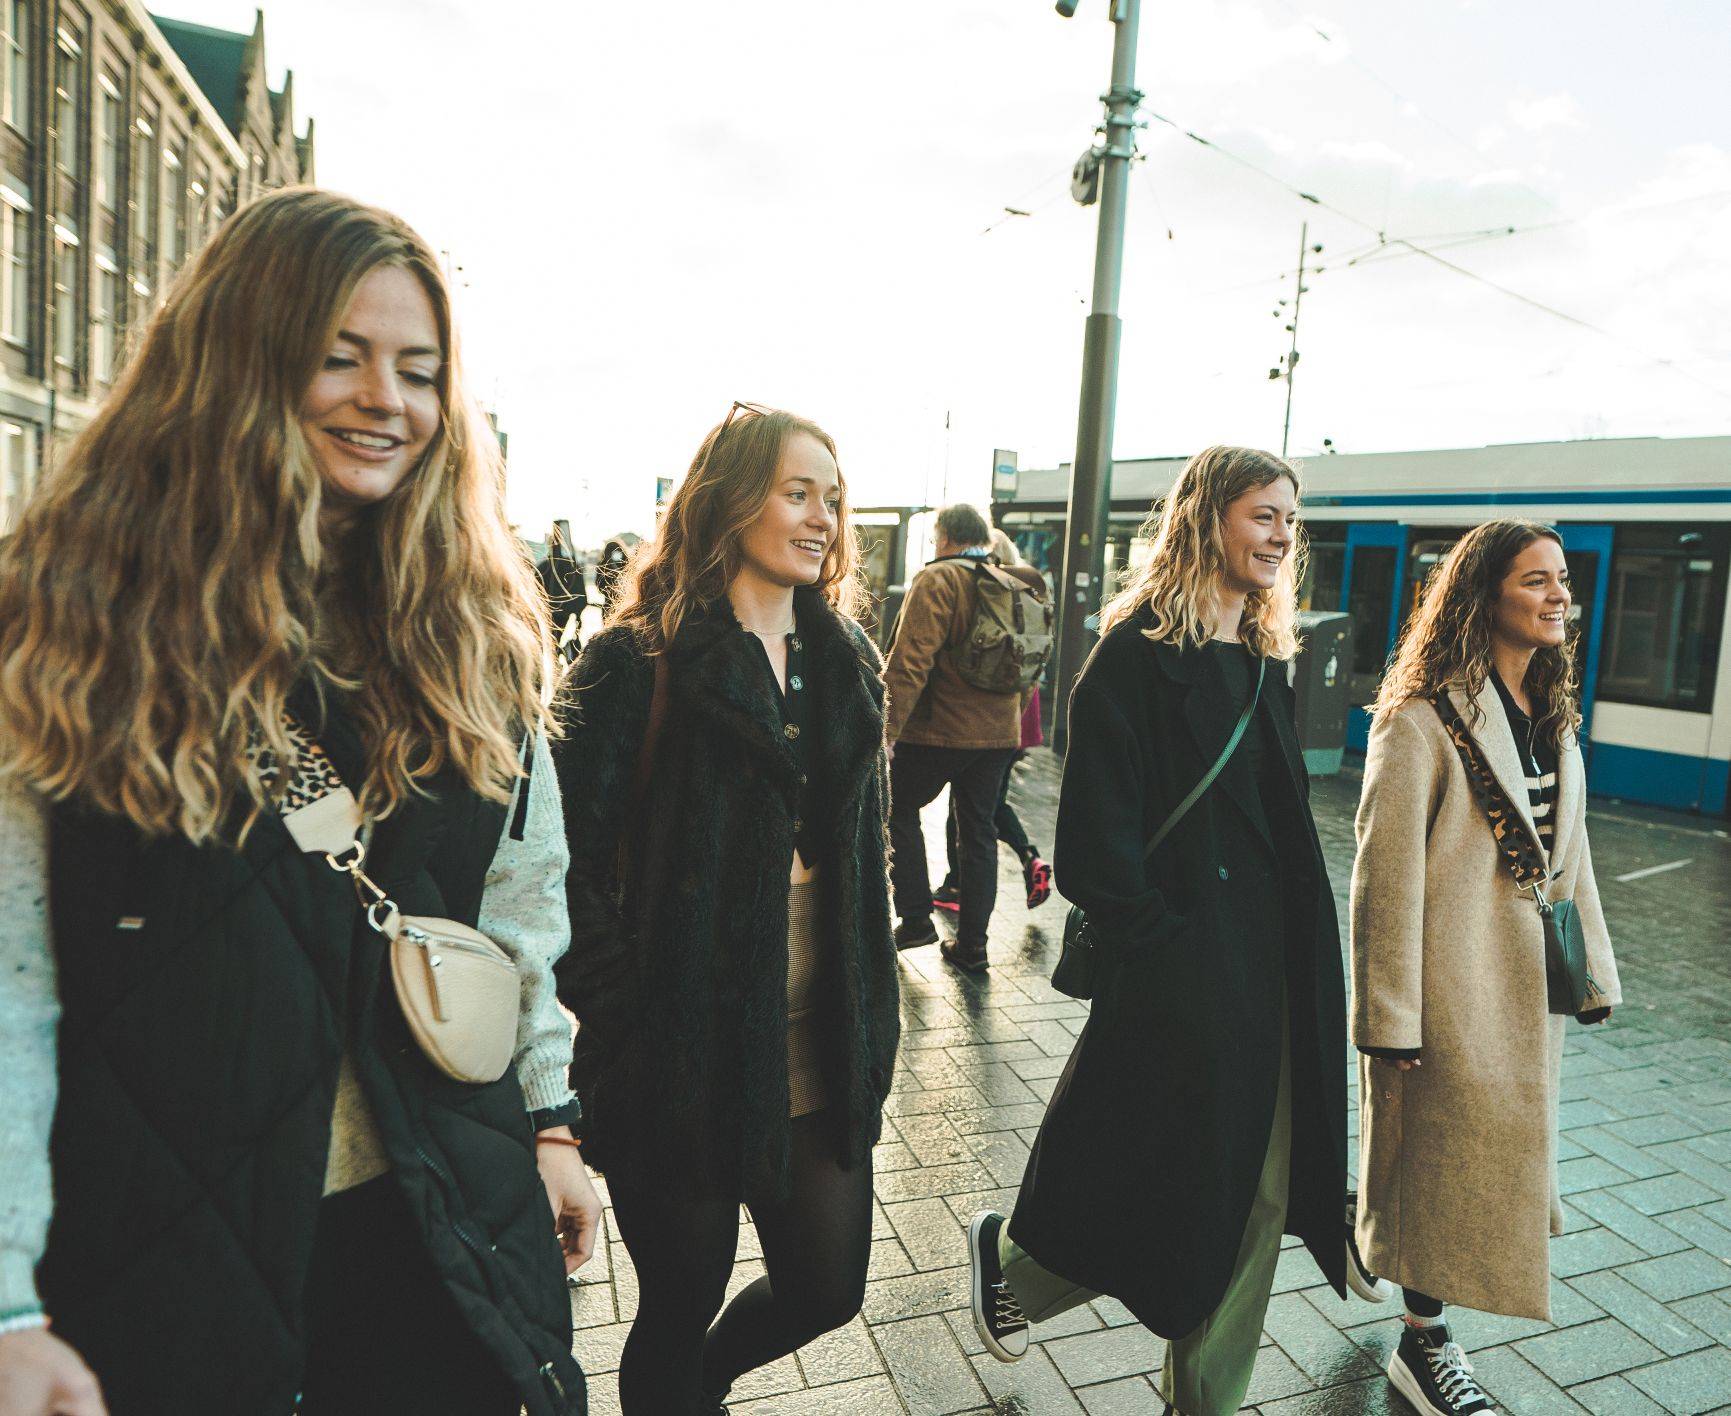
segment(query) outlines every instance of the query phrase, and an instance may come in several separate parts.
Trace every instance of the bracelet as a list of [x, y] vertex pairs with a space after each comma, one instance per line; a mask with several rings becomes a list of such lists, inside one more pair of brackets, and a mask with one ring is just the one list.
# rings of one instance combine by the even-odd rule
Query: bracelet
[[0, 1336], [46, 1327], [48, 1322], [46, 1314], [39, 1310], [22, 1312], [9, 1314], [0, 1318]]
[[545, 1136], [537, 1135], [534, 1142], [538, 1145], [547, 1144], [554, 1144], [581, 1149], [581, 1141], [576, 1139], [549, 1135]]

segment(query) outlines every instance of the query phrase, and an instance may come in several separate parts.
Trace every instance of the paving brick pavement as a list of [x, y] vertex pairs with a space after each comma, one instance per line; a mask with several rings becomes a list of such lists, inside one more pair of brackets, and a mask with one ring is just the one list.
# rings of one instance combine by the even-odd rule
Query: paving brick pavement
[[[1486, 1387], [1513, 1416], [1731, 1413], [1731, 840], [1712, 822], [1596, 802], [1590, 825], [1594, 859], [1628, 1000], [1601, 1029], [1570, 1028], [1562, 1094], [1560, 1164], [1568, 1228], [1552, 1247], [1553, 1323], [1455, 1310], [1452, 1321]], [[1044, 1107], [1087, 1011], [1049, 986], [1065, 907], [1059, 899], [1027, 912], [1018, 873], [1005, 851], [986, 977], [958, 976], [928, 947], [904, 954], [902, 1057], [876, 1159], [873, 1243], [865, 1310], [853, 1323], [740, 1382], [729, 1401], [734, 1416], [1063, 1416], [1139, 1416], [1162, 1409], [1152, 1384], [1164, 1346], [1107, 1298], [1038, 1327], [1027, 1359], [1007, 1367], [984, 1353], [967, 1313], [965, 1222], [982, 1205], [1008, 1209]], [[1373, 1416], [1410, 1411], [1380, 1373], [1397, 1333], [1396, 1308], [1335, 1297], [1303, 1250], [1287, 1241], [1247, 1407], [1263, 1416]], [[590, 1375], [596, 1416], [618, 1412], [615, 1370], [636, 1301], [634, 1276], [608, 1210], [606, 1246], [572, 1289], [577, 1353]], [[1358, 776], [1316, 781], [1313, 803], [1344, 922]], [[1059, 769], [1039, 750], [1017, 769], [1013, 798], [1037, 843], [1049, 846]], [[762, 1273], [761, 1252], [746, 1221], [730, 1293]], [[928, 815], [927, 840], [941, 875], [941, 804]], [[1687, 865], [1630, 880], [1616, 879], [1681, 860]], [[1349, 1094], [1349, 1131], [1356, 1136], [1356, 1099]]]

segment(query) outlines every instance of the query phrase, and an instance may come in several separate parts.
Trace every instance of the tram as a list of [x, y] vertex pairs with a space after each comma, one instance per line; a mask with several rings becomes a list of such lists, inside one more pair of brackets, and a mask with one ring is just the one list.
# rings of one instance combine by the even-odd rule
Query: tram
[[[1305, 460], [1303, 509], [1311, 554], [1300, 598], [1304, 608], [1346, 610], [1355, 621], [1348, 747], [1363, 751], [1368, 731], [1367, 714], [1393, 643], [1429, 572], [1466, 529], [1494, 517], [1525, 516], [1556, 526], [1562, 534], [1575, 588], [1574, 616], [1582, 641], [1583, 740], [1590, 790], [1599, 795], [1722, 817], [1731, 781], [1731, 621], [1727, 617], [1727, 572], [1731, 559], [1731, 437], [1584, 440], [1431, 451], [1331, 455]], [[998, 489], [992, 513], [1031, 563], [1056, 580], [1062, 555], [1069, 467], [1022, 470]], [[1136, 529], [1174, 480], [1184, 458], [1155, 458], [1115, 463], [1106, 554], [1109, 586], [1148, 552]]]

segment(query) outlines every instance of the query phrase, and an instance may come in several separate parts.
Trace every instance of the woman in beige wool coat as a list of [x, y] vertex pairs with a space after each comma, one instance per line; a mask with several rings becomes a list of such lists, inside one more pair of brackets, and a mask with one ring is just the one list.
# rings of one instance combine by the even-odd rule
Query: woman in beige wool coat
[[1352, 1038], [1360, 1052], [1360, 1188], [1353, 1272], [1375, 1286], [1377, 1273], [1406, 1289], [1406, 1325], [1389, 1365], [1390, 1380], [1420, 1411], [1459, 1416], [1492, 1409], [1442, 1318], [1443, 1301], [1515, 1316], [1549, 1317], [1548, 1238], [1563, 1226], [1556, 1179], [1556, 1123], [1565, 1019], [1548, 1013], [1543, 929], [1532, 893], [1519, 890], [1432, 697], [1445, 690], [1549, 872], [1548, 899], [1573, 899], [1585, 936], [1593, 988], [1579, 1020], [1601, 1022], [1621, 996], [1587, 841], [1584, 767], [1577, 741], [1576, 658], [1566, 619], [1572, 595], [1559, 533], [1532, 522], [1498, 520], [1465, 535], [1436, 572], [1406, 630], [1376, 704], [1357, 825], [1358, 851], [1351, 892]]

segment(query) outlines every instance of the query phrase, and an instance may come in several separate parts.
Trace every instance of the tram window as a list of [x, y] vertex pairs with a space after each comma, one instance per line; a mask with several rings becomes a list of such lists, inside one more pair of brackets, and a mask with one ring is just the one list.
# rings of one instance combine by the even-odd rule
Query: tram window
[[1599, 699], [1700, 712], [1711, 710], [1718, 665], [1731, 545], [1731, 529], [1724, 526], [1642, 525], [1618, 525], [1610, 570], [1598, 688]]
[[1299, 608], [1307, 610], [1337, 610], [1341, 608], [1341, 588], [1344, 570], [1345, 544], [1339, 533], [1322, 534], [1312, 531], [1307, 537], [1307, 558], [1304, 578], [1299, 588]]
[[1367, 704], [1374, 700], [1387, 652], [1388, 628], [1395, 579], [1396, 553], [1392, 547], [1359, 546], [1355, 549], [1349, 608], [1354, 623], [1354, 664], [1350, 690], [1354, 705]]

